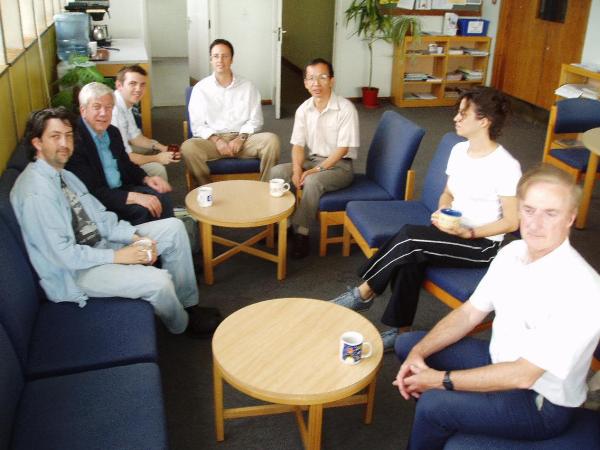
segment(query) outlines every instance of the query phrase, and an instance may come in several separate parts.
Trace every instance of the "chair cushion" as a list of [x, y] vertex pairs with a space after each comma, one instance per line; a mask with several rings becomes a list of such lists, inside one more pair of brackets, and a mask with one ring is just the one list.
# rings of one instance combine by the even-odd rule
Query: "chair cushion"
[[467, 301], [470, 297], [487, 271], [487, 268], [452, 268], [428, 266], [426, 273], [426, 278], [451, 295], [462, 302]]
[[375, 182], [384, 189], [394, 200], [403, 200], [405, 195], [406, 175], [411, 166], [424, 134], [425, 130], [395, 111], [386, 111], [382, 116], [372, 139], [367, 157], [366, 172], [367, 177]]
[[68, 302], [60, 303], [43, 302], [40, 307], [37, 320], [32, 334], [26, 370], [26, 378], [36, 378], [141, 362], [157, 362], [155, 322], [153, 309], [147, 301], [118, 298], [93, 298], [88, 301], [86, 306], [81, 308], [76, 304]]
[[0, 428], [0, 449], [9, 449], [11, 432], [19, 401], [24, 385], [23, 375], [20, 362], [16, 355], [15, 350], [9, 337], [1, 323], [0, 324]]
[[7, 168], [12, 168], [22, 172], [31, 161], [29, 158], [29, 146], [24, 143], [24, 141], [21, 141], [16, 148], [13, 153], [7, 164]]
[[447, 179], [446, 170], [449, 157], [452, 149], [456, 144], [465, 140], [465, 139], [451, 132], [445, 134], [438, 145], [436, 152], [430, 162], [424, 182], [422, 194], [420, 199], [424, 205], [432, 212], [438, 209], [439, 198], [446, 185]]
[[576, 412], [572, 423], [565, 433], [551, 439], [534, 441], [505, 439], [488, 436], [466, 434], [460, 433], [453, 436], [446, 443], [444, 450], [567, 450], [600, 449], [600, 412], [578, 408]]
[[574, 98], [572, 99], [565, 99], [556, 103], [557, 112], [554, 133], [581, 133], [596, 127], [600, 126], [600, 101], [584, 98]]
[[368, 178], [365, 174], [356, 174], [351, 185], [343, 189], [326, 193], [322, 195], [319, 204], [319, 210], [324, 211], [344, 211], [349, 201], [372, 201], [393, 200], [389, 193], [376, 183]]
[[347, 204], [346, 213], [371, 248], [375, 247], [379, 248], [390, 238], [394, 235], [406, 224], [425, 225], [430, 223], [430, 217], [431, 213], [420, 201], [390, 201], [376, 202], [352, 201]]
[[234, 158], [225, 158], [217, 160], [209, 161], [207, 163], [210, 170], [211, 174], [225, 174], [248, 173], [260, 172], [260, 160], [255, 158], [248, 159]]
[[9, 168], [4, 171], [0, 177], [0, 216], [4, 221], [19, 244], [22, 249], [25, 250], [25, 248], [20, 228], [10, 202], [10, 192], [16, 180], [20, 174], [18, 170], [11, 168]]
[[49, 449], [99, 449], [164, 449], [168, 447], [159, 367], [153, 363], [142, 363], [36, 380], [28, 383], [24, 389], [15, 424], [11, 448], [15, 450]]
[[[584, 172], [587, 170], [587, 166], [589, 159], [589, 151], [583, 147], [575, 147], [567, 149], [561, 148], [551, 149], [549, 152], [550, 155], [570, 166]], [[598, 167], [598, 172], [600, 172], [600, 164]]]

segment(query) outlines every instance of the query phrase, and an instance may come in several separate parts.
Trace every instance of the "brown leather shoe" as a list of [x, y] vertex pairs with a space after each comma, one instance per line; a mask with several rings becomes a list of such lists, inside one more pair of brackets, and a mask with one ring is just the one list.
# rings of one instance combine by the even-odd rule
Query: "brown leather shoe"
[[300, 259], [304, 258], [309, 255], [310, 251], [309, 236], [296, 233], [293, 238], [293, 242], [292, 253], [291, 255], [293, 259]]

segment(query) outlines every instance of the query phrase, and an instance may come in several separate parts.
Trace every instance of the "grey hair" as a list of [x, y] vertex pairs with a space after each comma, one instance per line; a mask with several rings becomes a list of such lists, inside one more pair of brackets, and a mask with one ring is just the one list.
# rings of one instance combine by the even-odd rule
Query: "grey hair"
[[91, 100], [99, 98], [109, 94], [114, 98], [114, 93], [112, 89], [108, 86], [104, 84], [97, 82], [92, 82], [82, 87], [84, 88], [80, 90], [78, 98], [80, 106], [86, 106]]

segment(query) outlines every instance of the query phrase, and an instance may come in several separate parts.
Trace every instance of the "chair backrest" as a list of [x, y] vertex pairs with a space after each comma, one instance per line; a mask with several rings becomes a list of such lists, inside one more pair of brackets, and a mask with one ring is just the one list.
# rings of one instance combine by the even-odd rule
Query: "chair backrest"
[[37, 288], [38, 283], [29, 265], [28, 256], [17, 243], [4, 220], [0, 219], [0, 265], [0, 320], [13, 344], [17, 355], [23, 367], [26, 366], [28, 349], [32, 331], [40, 305], [40, 299]]
[[600, 101], [584, 98], [573, 98], [571, 99], [565, 99], [556, 103], [556, 119], [554, 127], [554, 132], [558, 134], [567, 133], [581, 133], [596, 127], [600, 127]]
[[371, 142], [367, 158], [366, 173], [367, 177], [374, 181], [383, 188], [395, 199], [400, 200], [404, 199], [406, 184], [406, 174], [410, 168], [425, 132], [425, 130], [396, 112], [387, 110], [382, 116]]
[[193, 136], [192, 132], [191, 125], [188, 108], [193, 86], [187, 86], [185, 92], [185, 121], [186, 119], [188, 125], [187, 127], [188, 133], [187, 139], [192, 138]]
[[439, 198], [445, 187], [447, 179], [446, 173], [447, 163], [452, 149], [456, 144], [465, 140], [454, 133], [450, 132], [443, 136], [431, 161], [424, 182], [421, 198], [421, 202], [432, 212], [437, 210]]
[[24, 385], [24, 378], [22, 368], [20, 365], [11, 341], [1, 323], [0, 325], [0, 426], [0, 449], [6, 449], [10, 448], [10, 443], [14, 421], [19, 401]]

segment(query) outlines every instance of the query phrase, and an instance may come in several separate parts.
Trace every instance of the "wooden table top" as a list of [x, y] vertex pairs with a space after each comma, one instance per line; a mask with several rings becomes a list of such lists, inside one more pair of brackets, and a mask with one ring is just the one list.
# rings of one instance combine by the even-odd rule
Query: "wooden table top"
[[582, 136], [582, 141], [586, 148], [596, 154], [600, 155], [600, 127], [586, 131]]
[[[368, 385], [376, 374], [383, 356], [383, 345], [378, 331], [371, 322], [358, 313], [327, 301], [299, 298], [285, 298], [258, 302], [239, 310], [225, 319], [215, 332], [212, 343], [214, 362], [220, 369], [226, 381], [237, 389], [253, 397], [269, 402], [292, 405], [303, 405], [320, 404], [345, 398], [357, 392]], [[346, 331], [359, 331], [373, 347], [372, 356], [355, 365], [343, 364], [339, 357], [339, 337]]]
[[295, 202], [295, 196], [288, 191], [281, 197], [272, 197], [269, 193], [269, 183], [265, 182], [246, 180], [228, 180], [205, 185], [213, 188], [213, 205], [209, 207], [199, 207], [197, 200], [198, 187], [186, 195], [185, 201], [186, 207], [190, 213], [200, 221], [213, 225], [237, 228], [259, 226], [277, 222], [293, 213]]

